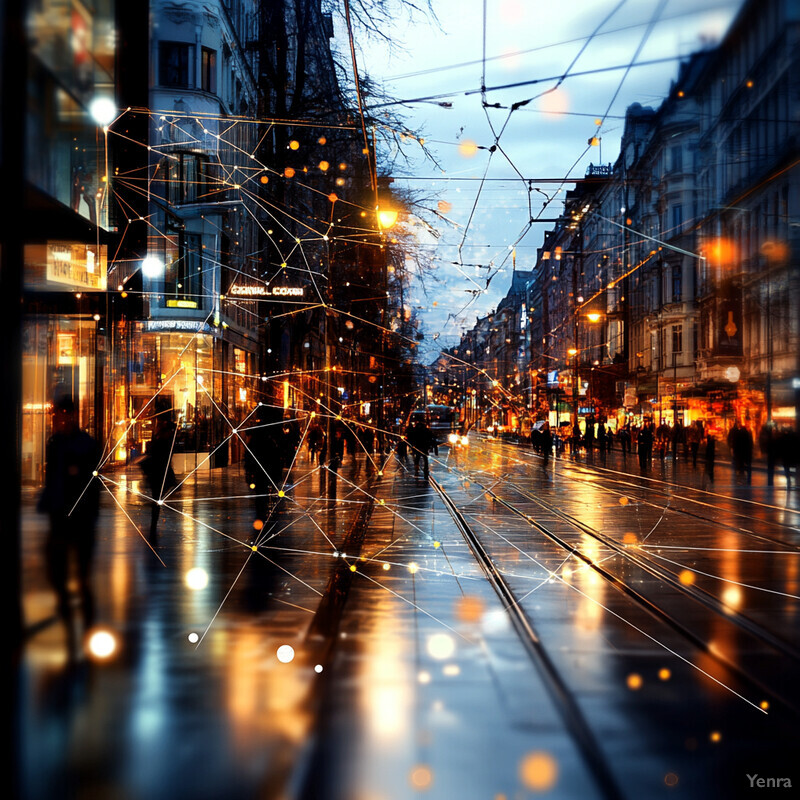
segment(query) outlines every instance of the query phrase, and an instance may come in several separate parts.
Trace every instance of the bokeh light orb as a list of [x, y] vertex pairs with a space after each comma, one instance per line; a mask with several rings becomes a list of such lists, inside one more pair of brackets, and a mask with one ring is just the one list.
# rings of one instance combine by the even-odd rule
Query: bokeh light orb
[[209, 580], [209, 576], [205, 569], [198, 566], [187, 571], [185, 578], [185, 582], [188, 588], [196, 591], [204, 589], [207, 587]]
[[276, 650], [276, 655], [278, 659], [281, 663], [290, 663], [294, 659], [295, 655], [294, 648], [289, 645], [282, 645]]
[[117, 648], [117, 644], [116, 637], [110, 632], [106, 630], [95, 630], [89, 637], [87, 644], [87, 649], [90, 656], [97, 659], [103, 660], [107, 659], [113, 655]]
[[631, 673], [627, 678], [626, 682], [629, 689], [633, 691], [637, 691], [642, 687], [643, 683], [643, 679], [639, 674], [635, 673]]
[[558, 764], [553, 756], [546, 752], [539, 751], [528, 754], [519, 764], [519, 777], [524, 786], [532, 791], [543, 792], [548, 791], [553, 788], [558, 778]]
[[459, 145], [458, 149], [461, 156], [465, 158], [473, 158], [477, 154], [478, 146], [473, 140], [464, 140]]
[[450, 658], [455, 651], [456, 647], [453, 637], [445, 633], [438, 633], [429, 637], [427, 643], [427, 652], [434, 658], [438, 660], [444, 660]]
[[413, 788], [419, 790], [425, 790], [431, 787], [433, 782], [433, 774], [431, 769], [425, 765], [416, 765], [411, 771], [409, 775], [409, 780]]

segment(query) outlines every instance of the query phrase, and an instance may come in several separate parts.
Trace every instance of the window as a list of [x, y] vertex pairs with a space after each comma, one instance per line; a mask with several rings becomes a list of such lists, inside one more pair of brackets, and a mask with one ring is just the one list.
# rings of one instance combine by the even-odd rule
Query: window
[[165, 161], [165, 179], [167, 183], [165, 195], [168, 202], [175, 205], [207, 200], [208, 192], [207, 180], [208, 172], [208, 165], [203, 156], [192, 153], [175, 153]]
[[167, 249], [171, 251], [167, 253], [164, 282], [164, 303], [167, 308], [203, 308], [202, 287], [202, 243], [200, 234], [185, 233], [182, 229], [172, 233], [168, 225], [169, 238], [172, 243], [177, 242], [177, 247], [173, 246]]
[[672, 302], [680, 302], [682, 299], [682, 268], [680, 264], [677, 264], [672, 266]]
[[673, 172], [681, 172], [683, 168], [682, 161], [682, 146], [675, 146], [671, 148], [671, 167]]
[[674, 205], [672, 208], [672, 234], [680, 233], [683, 222], [682, 205]]
[[216, 51], [209, 48], [203, 47], [201, 54], [201, 89], [208, 92], [216, 93]]
[[683, 351], [682, 330], [682, 325], [672, 325], [672, 350], [673, 358], [677, 358]]
[[192, 85], [193, 72], [192, 68], [193, 52], [193, 46], [187, 43], [163, 41], [159, 45], [159, 80], [161, 85], [167, 86], [187, 88]]

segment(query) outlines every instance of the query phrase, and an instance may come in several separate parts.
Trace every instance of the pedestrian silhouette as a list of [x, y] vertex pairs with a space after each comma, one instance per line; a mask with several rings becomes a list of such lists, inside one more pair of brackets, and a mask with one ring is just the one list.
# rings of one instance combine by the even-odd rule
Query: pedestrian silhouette
[[157, 527], [164, 498], [177, 486], [178, 482], [171, 465], [171, 457], [175, 442], [176, 425], [170, 421], [163, 421], [158, 424], [155, 433], [147, 448], [146, 454], [139, 460], [138, 465], [144, 475], [151, 508], [149, 536], [151, 543], [157, 538]]
[[91, 569], [95, 545], [95, 534], [99, 505], [100, 481], [96, 474], [100, 459], [100, 449], [95, 439], [79, 428], [78, 411], [72, 397], [64, 397], [55, 404], [53, 419], [53, 434], [48, 441], [46, 451], [45, 484], [38, 503], [38, 510], [49, 515], [50, 526], [45, 545], [45, 562], [47, 577], [57, 597], [57, 612], [66, 630], [68, 655], [73, 662], [77, 653], [76, 628], [72, 608], [72, 599], [68, 586], [70, 575], [70, 561], [74, 558], [85, 635], [94, 623], [95, 608], [91, 579]]
[[284, 461], [286, 457], [284, 435], [283, 430], [279, 432], [270, 412], [266, 406], [259, 406], [256, 415], [257, 424], [249, 430], [247, 446], [244, 460], [245, 474], [249, 486], [255, 495], [255, 530], [260, 531], [270, 514], [282, 482]]
[[412, 448], [413, 455], [415, 474], [419, 474], [420, 461], [422, 461], [423, 469], [423, 475], [427, 480], [429, 473], [429, 458], [428, 453], [433, 448], [438, 456], [438, 444], [431, 430], [426, 421], [418, 419], [416, 419], [409, 429], [407, 437], [409, 446]]
[[716, 441], [713, 434], [708, 432], [706, 436], [705, 461], [705, 465], [702, 488], [705, 489], [707, 482], [713, 485], [714, 479], [715, 453], [716, 447]]

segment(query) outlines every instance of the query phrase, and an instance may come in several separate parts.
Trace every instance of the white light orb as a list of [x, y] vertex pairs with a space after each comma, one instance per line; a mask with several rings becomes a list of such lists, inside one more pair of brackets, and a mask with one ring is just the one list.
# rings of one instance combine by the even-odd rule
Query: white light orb
[[89, 110], [90, 114], [97, 124], [103, 127], [107, 126], [114, 120], [117, 115], [117, 108], [115, 103], [109, 97], [97, 97], [89, 104]]
[[116, 639], [110, 631], [102, 630], [98, 630], [91, 634], [87, 645], [90, 656], [100, 659], [108, 659], [116, 650]]
[[203, 568], [195, 567], [188, 571], [185, 576], [185, 582], [188, 588], [196, 591], [201, 590], [207, 587], [209, 580], [208, 573]]
[[295, 653], [294, 649], [289, 645], [281, 645], [277, 650], [276, 655], [278, 659], [281, 663], [289, 663], [294, 659]]
[[165, 269], [163, 261], [153, 256], [147, 256], [142, 262], [142, 272], [145, 277], [152, 279], [157, 278], [164, 274]]

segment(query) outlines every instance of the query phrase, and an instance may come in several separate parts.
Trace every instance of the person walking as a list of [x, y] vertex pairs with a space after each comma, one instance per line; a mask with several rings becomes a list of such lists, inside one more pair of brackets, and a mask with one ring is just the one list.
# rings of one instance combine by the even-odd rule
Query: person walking
[[254, 491], [255, 511], [254, 527], [257, 532], [262, 529], [273, 507], [273, 502], [276, 498], [282, 482], [284, 455], [282, 443], [283, 433], [277, 434], [276, 425], [270, 423], [270, 414], [266, 407], [260, 405], [256, 418], [259, 423], [250, 429], [244, 461], [245, 473], [250, 489]]
[[152, 544], [157, 539], [157, 528], [164, 496], [177, 486], [178, 482], [171, 465], [171, 457], [174, 445], [176, 430], [176, 425], [170, 421], [163, 421], [158, 424], [154, 435], [143, 458], [139, 460], [138, 465], [144, 474], [147, 492], [150, 499], [150, 506], [151, 510], [150, 519], [149, 539]]
[[324, 449], [325, 433], [319, 422], [315, 420], [310, 427], [308, 434], [308, 446], [309, 460], [312, 466], [315, 462], [319, 465], [321, 458], [321, 454]]
[[752, 459], [754, 442], [753, 437], [749, 430], [737, 419], [728, 435], [727, 439], [734, 465], [737, 477], [746, 476], [748, 484], [751, 483], [752, 469]]
[[704, 437], [703, 430], [703, 424], [702, 420], [696, 420], [688, 429], [686, 434], [689, 452], [691, 456], [693, 468], [697, 466], [697, 457], [701, 441]]
[[649, 471], [654, 440], [654, 432], [653, 423], [645, 423], [642, 427], [638, 434], [637, 445], [640, 470], [643, 474]]
[[706, 441], [704, 461], [704, 473], [702, 487], [705, 490], [707, 483], [714, 484], [714, 478], [715, 456], [716, 445], [716, 441], [712, 432], [708, 431], [706, 435]]
[[539, 432], [542, 458], [542, 472], [549, 478], [548, 466], [552, 452], [553, 442], [552, 432], [548, 421], [545, 421]]
[[427, 479], [429, 475], [429, 459], [428, 455], [429, 451], [434, 445], [433, 436], [430, 428], [426, 422], [422, 420], [415, 420], [408, 432], [408, 441], [413, 453], [415, 475], [419, 475], [419, 466], [421, 460], [423, 465], [423, 475]]
[[78, 584], [78, 591], [85, 635], [94, 624], [95, 608], [91, 579], [91, 569], [95, 547], [96, 525], [99, 509], [100, 480], [96, 471], [100, 462], [101, 452], [95, 439], [79, 427], [78, 410], [72, 397], [63, 397], [55, 404], [53, 416], [53, 434], [46, 444], [45, 475], [44, 487], [38, 503], [38, 510], [49, 516], [49, 531], [45, 541], [44, 558], [47, 577], [56, 595], [58, 615], [65, 628], [69, 661], [74, 661], [77, 655], [76, 628], [72, 610], [72, 599], [69, 589], [70, 563], [74, 558]]

